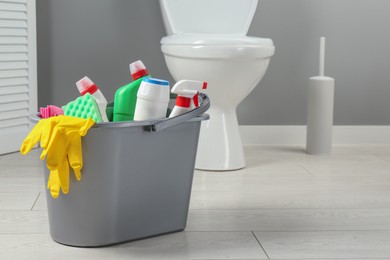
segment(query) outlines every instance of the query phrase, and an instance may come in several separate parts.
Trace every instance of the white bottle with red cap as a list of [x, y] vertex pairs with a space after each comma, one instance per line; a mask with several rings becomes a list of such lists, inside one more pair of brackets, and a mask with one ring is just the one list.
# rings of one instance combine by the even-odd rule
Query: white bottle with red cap
[[99, 108], [100, 113], [103, 120], [103, 122], [108, 122], [108, 119], [106, 114], [107, 100], [94, 82], [86, 76], [75, 83], [78, 89], [82, 96], [87, 93], [89, 93], [94, 97]]
[[207, 88], [207, 82], [191, 80], [179, 80], [173, 87], [171, 91], [173, 93], [178, 94], [175, 106], [169, 116], [171, 118], [185, 113], [199, 106], [198, 97], [198, 92], [202, 90]]
[[117, 122], [120, 121], [130, 121], [134, 120], [134, 115], [136, 106], [137, 98], [137, 93], [141, 84], [142, 80], [146, 77], [150, 77], [150, 76], [145, 66], [141, 60], [137, 60], [129, 65], [130, 70], [133, 81], [121, 87], [116, 91], [114, 101], [113, 121]]

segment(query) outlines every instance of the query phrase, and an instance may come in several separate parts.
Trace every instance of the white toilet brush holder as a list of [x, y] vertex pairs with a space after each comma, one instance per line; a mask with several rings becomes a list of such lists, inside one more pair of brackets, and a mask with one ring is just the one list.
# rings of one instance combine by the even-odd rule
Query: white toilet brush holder
[[324, 76], [325, 46], [325, 38], [321, 36], [320, 43], [320, 71], [319, 76], [311, 77], [309, 80], [308, 88], [307, 119], [306, 153], [310, 154], [321, 155], [326, 155], [332, 153], [332, 136], [333, 122], [334, 100], [334, 88], [335, 80], [330, 77]]

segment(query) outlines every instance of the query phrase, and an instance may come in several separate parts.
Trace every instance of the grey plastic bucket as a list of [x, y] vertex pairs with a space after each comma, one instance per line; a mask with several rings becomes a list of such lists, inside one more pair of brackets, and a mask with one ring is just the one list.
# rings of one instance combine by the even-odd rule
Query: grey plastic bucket
[[[204, 113], [210, 106], [208, 96], [201, 94], [201, 106], [192, 111], [174, 118], [156, 121], [100, 123], [93, 126], [82, 140], [84, 166], [82, 170], [82, 181], [77, 181], [71, 173], [70, 192], [65, 195], [61, 193], [57, 199], [52, 198], [49, 191], [46, 191], [50, 231], [53, 240], [62, 244], [80, 247], [95, 247], [106, 246], [168, 233], [184, 230], [186, 226], [197, 147], [201, 121], [210, 118]], [[49, 173], [45, 163], [45, 186]], [[35, 116], [30, 119], [35, 123], [40, 119]]]

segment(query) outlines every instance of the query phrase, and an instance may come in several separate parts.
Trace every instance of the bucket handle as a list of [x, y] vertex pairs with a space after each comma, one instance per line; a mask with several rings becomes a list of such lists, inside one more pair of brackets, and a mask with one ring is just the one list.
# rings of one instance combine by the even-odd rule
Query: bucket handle
[[188, 112], [178, 116], [174, 117], [161, 121], [157, 121], [153, 122], [153, 121], [147, 126], [145, 126], [145, 130], [151, 132], [157, 132], [181, 123], [186, 122], [201, 115], [207, 111], [209, 109], [210, 105], [210, 101], [208, 97], [208, 96], [203, 93], [199, 93], [199, 97], [200, 97], [202, 101], [200, 106]]

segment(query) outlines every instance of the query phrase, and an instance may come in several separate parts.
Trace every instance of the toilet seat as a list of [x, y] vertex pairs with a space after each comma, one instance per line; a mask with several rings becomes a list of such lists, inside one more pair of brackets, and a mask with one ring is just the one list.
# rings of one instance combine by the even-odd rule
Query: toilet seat
[[274, 46], [273, 41], [268, 38], [264, 38], [244, 36], [230, 35], [216, 35], [194, 34], [183, 34], [179, 35], [171, 35], [161, 38], [161, 44], [194, 45], [239, 45], [260, 46]]
[[251, 59], [271, 57], [275, 52], [275, 48], [271, 39], [265, 38], [250, 37], [246, 36], [220, 35], [185, 34], [184, 34], [180, 35], [173, 35], [167, 36], [161, 39], [161, 50], [166, 55], [187, 58], [222, 59]]

